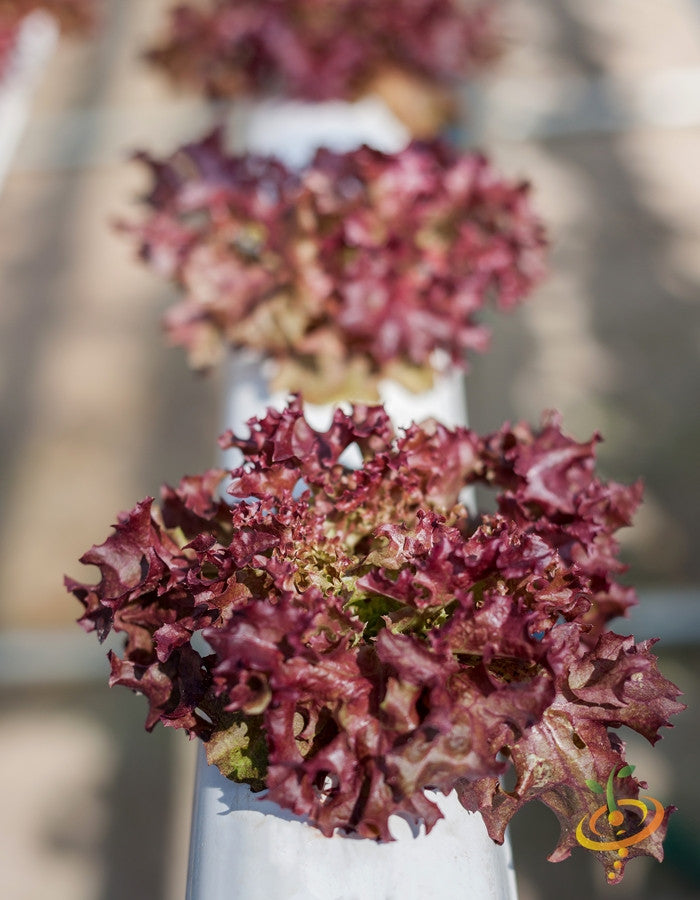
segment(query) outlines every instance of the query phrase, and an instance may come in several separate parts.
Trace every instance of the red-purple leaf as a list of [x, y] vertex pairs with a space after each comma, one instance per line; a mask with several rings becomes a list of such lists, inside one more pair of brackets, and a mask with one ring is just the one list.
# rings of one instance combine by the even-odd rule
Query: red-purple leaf
[[450, 0], [393, 0], [389, 5], [370, 0], [284, 0], [216, 0], [205, 7], [183, 2], [172, 11], [169, 32], [161, 45], [149, 53], [151, 60], [164, 68], [178, 83], [186, 83], [215, 97], [274, 92], [315, 100], [352, 97], [369, 89], [380, 71], [396, 69], [441, 82], [464, 75], [495, 55], [497, 43], [491, 19], [492, 3], [483, 1], [467, 3]]
[[[112, 654], [112, 682], [142, 692], [149, 702], [147, 728], [161, 721], [203, 738], [210, 759], [229, 777], [267, 788], [270, 799], [310, 819], [327, 835], [339, 829], [389, 841], [389, 817], [397, 813], [430, 829], [441, 814], [424, 792], [458, 790], [465, 807], [481, 811], [493, 838], [500, 841], [513, 813], [529, 800], [542, 800], [559, 816], [563, 835], [551, 859], [563, 859], [576, 844], [576, 826], [601, 805], [592, 784], [604, 785], [612, 772], [626, 798], [637, 799], [640, 787], [625, 764], [623, 744], [610, 729], [631, 727], [653, 743], [680, 707], [677, 689], [659, 673], [649, 643], [605, 631], [606, 622], [633, 599], [619, 583], [614, 531], [630, 521], [640, 490], [603, 482], [595, 476], [594, 440], [581, 444], [568, 438], [551, 415], [537, 432], [522, 424], [487, 436], [427, 423], [396, 435], [380, 406], [338, 410], [325, 434], [310, 429], [297, 398], [287, 408], [250, 421], [247, 438], [224, 434], [221, 444], [242, 451], [244, 464], [229, 474], [216, 469], [163, 490], [161, 511], [148, 499], [120, 518], [114, 535], [82, 557], [101, 571], [98, 585], [66, 584], [87, 609], [81, 623], [104, 637], [111, 629], [127, 635], [123, 658]], [[478, 483], [497, 490], [497, 513], [470, 518], [457, 500], [462, 488]], [[666, 815], [659, 829], [629, 850], [660, 858]], [[351, 470], [339, 461], [350, 444], [359, 446], [363, 463]], [[506, 793], [497, 779], [508, 765], [514, 766], [518, 784]], [[227, 507], [218, 493], [227, 474], [238, 503]], [[601, 858], [615, 881], [622, 876], [607, 850]]]
[[464, 366], [466, 352], [486, 349], [487, 330], [475, 317], [489, 302], [508, 310], [526, 297], [542, 276], [545, 240], [542, 227], [530, 208], [528, 186], [501, 180], [482, 156], [457, 154], [440, 144], [413, 144], [393, 157], [365, 147], [343, 155], [322, 150], [304, 171], [295, 174], [273, 159], [227, 156], [218, 131], [199, 142], [185, 146], [163, 162], [140, 154], [154, 176], [145, 221], [127, 228], [138, 240], [141, 259], [180, 286], [185, 296], [166, 316], [165, 325], [170, 341], [185, 346], [195, 367], [214, 365], [226, 345], [251, 347], [277, 362], [276, 383], [291, 391], [303, 387], [306, 399], [374, 399], [380, 378], [398, 379], [414, 390], [451, 365]]

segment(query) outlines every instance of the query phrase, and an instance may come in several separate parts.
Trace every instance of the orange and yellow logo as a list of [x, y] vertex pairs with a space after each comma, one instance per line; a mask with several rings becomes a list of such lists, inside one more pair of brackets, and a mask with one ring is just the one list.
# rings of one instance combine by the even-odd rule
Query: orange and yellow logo
[[[616, 800], [614, 793], [614, 779], [626, 777], [632, 774], [634, 767], [627, 765], [617, 771], [613, 769], [610, 774], [605, 788], [595, 780], [587, 780], [586, 784], [593, 792], [606, 795], [606, 803], [589, 815], [583, 817], [577, 826], [576, 837], [579, 844], [588, 849], [599, 851], [617, 850], [618, 856], [624, 859], [629, 853], [628, 847], [643, 841], [657, 830], [663, 822], [664, 808], [658, 801], [651, 797], [646, 796], [642, 799], [626, 799]], [[600, 818], [607, 813], [607, 820], [616, 836], [612, 841], [601, 835], [599, 828]], [[626, 816], [619, 807], [628, 808], [635, 813], [633, 817]], [[617, 859], [613, 865], [617, 871], [622, 867], [622, 862]], [[615, 878], [615, 874], [611, 872], [607, 877], [611, 880]], [[630, 826], [629, 818], [635, 819]]]

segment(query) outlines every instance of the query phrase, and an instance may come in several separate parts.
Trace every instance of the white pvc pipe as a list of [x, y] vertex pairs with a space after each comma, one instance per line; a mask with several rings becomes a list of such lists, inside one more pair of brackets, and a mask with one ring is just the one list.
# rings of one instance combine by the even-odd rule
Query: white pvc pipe
[[445, 815], [427, 836], [422, 826], [415, 835], [406, 820], [393, 816], [389, 824], [396, 841], [383, 843], [341, 836], [326, 837], [302, 819], [266, 800], [257, 799], [247, 786], [236, 784], [223, 777], [215, 767], [207, 766], [203, 747], [198, 757], [190, 851], [187, 900], [394, 900], [517, 900], [515, 879], [509, 845], [497, 846], [490, 840], [480, 814], [467, 813], [455, 796], [433, 796]]
[[334, 101], [319, 103], [284, 100], [270, 100], [250, 106], [246, 119], [244, 139], [245, 150], [252, 153], [277, 156], [289, 166], [300, 167], [310, 162], [318, 148], [324, 147], [337, 152], [351, 151], [364, 144], [385, 152], [398, 152], [410, 142], [410, 133], [379, 98], [368, 97], [356, 102]]
[[30, 100], [40, 76], [57, 42], [59, 31], [55, 19], [40, 10], [27, 16], [20, 24], [16, 45], [12, 51], [7, 70], [0, 80], [0, 185], [1, 189], [28, 119]]
[[[432, 389], [419, 393], [414, 393], [395, 382], [385, 380], [379, 383], [380, 402], [384, 405], [396, 428], [403, 427], [432, 417], [449, 426], [467, 425], [467, 407], [464, 375], [460, 370], [454, 369], [444, 375], [437, 376]], [[280, 410], [286, 406], [289, 396], [282, 391], [271, 392], [267, 384], [272, 372], [272, 365], [264, 361], [260, 354], [253, 351], [235, 349], [229, 352], [224, 363], [223, 382], [223, 411], [225, 427], [239, 429], [248, 419], [262, 415], [268, 406]], [[305, 404], [310, 424], [319, 429], [328, 427], [332, 417], [332, 405]]]
[[[490, 840], [480, 815], [467, 813], [454, 795], [435, 797], [446, 817], [427, 836], [422, 828], [416, 836], [406, 822], [396, 816], [391, 823], [396, 842], [384, 843], [335, 835], [328, 839], [307, 822], [272, 803], [256, 799], [247, 786], [235, 784], [207, 765], [203, 747], [198, 758], [191, 836], [187, 900], [426, 900], [518, 900], [509, 843], [499, 846]], [[224, 425], [244, 434], [246, 420], [262, 415], [269, 406], [282, 410], [288, 400], [284, 393], [269, 394], [265, 363], [252, 351], [230, 352], [224, 375]], [[450, 425], [466, 424], [466, 400], [462, 373], [455, 373], [437, 380], [434, 389], [417, 396], [389, 381], [379, 385], [383, 401], [396, 428], [433, 416]], [[334, 406], [305, 405], [305, 415], [315, 429], [328, 429]], [[232, 467], [241, 461], [237, 451], [228, 451], [225, 464]]]
[[[311, 825], [270, 802], [257, 800], [247, 786], [234, 784], [208, 765], [202, 747], [198, 758], [191, 835], [187, 900], [476, 900], [518, 900], [509, 843], [498, 847], [488, 836], [481, 815], [466, 812], [454, 795], [435, 798], [446, 816], [427, 836], [422, 828], [416, 835], [405, 821], [395, 816], [391, 826], [397, 840], [388, 844], [336, 835], [328, 839]], [[356, 104], [334, 103], [316, 105], [284, 102], [258, 105], [249, 115], [244, 145], [248, 151], [278, 156], [291, 166], [303, 166], [321, 145], [343, 152], [365, 144], [390, 152], [401, 150], [410, 140], [407, 132], [379, 100], [366, 100]], [[242, 435], [247, 419], [262, 416], [268, 407], [284, 408], [288, 396], [269, 392], [269, 370], [259, 355], [246, 349], [229, 352], [223, 379], [222, 426]], [[396, 428], [433, 417], [448, 425], [467, 425], [467, 407], [463, 374], [456, 371], [437, 379], [433, 389], [417, 396], [391, 381], [380, 384], [380, 396]], [[314, 429], [327, 430], [333, 407], [305, 405], [305, 415]], [[238, 451], [227, 451], [223, 463], [230, 468], [241, 463]]]
[[[242, 129], [242, 148], [250, 152], [276, 156], [290, 166], [301, 167], [309, 163], [319, 146], [339, 152], [350, 151], [364, 144], [386, 152], [398, 152], [410, 142], [410, 133], [378, 97], [368, 97], [356, 102], [334, 101], [315, 103], [285, 100], [271, 100], [250, 105]], [[438, 378], [433, 388], [421, 394], [414, 394], [392, 381], [380, 384], [380, 396], [395, 426], [401, 427], [433, 417], [450, 426], [468, 424], [467, 404], [463, 373], [455, 370], [448, 375]], [[229, 355], [224, 376], [223, 429], [230, 428], [240, 432], [248, 418], [262, 415], [269, 405], [280, 410], [288, 401], [284, 393], [271, 394], [266, 386], [268, 372], [259, 355], [243, 350], [233, 350]], [[307, 405], [306, 416], [313, 427], [323, 431], [330, 425], [332, 407]], [[233, 467], [241, 460], [233, 451], [225, 456], [225, 464]]]
[[[238, 435], [248, 434], [245, 424], [250, 418], [263, 416], [268, 408], [284, 410], [289, 398], [285, 392], [270, 392], [268, 387], [271, 365], [264, 362], [259, 354], [248, 350], [231, 350], [224, 363], [221, 431], [231, 428]], [[380, 399], [396, 428], [404, 428], [432, 417], [448, 426], [467, 425], [468, 421], [464, 373], [455, 369], [443, 376], [438, 376], [432, 389], [416, 395], [395, 382], [382, 381], [379, 386]], [[305, 416], [310, 425], [317, 430], [324, 431], [331, 426], [334, 404], [319, 405], [304, 403]], [[241, 463], [239, 451], [231, 450], [223, 453], [222, 462], [226, 467], [233, 468]], [[345, 410], [349, 409], [349, 404], [343, 403]]]

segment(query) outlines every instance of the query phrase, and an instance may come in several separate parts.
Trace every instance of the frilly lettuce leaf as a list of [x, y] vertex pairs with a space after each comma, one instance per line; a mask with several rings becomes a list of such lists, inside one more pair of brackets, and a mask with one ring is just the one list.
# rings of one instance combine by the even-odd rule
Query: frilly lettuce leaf
[[[389, 817], [396, 812], [430, 829], [441, 815], [424, 790], [458, 791], [464, 806], [482, 813], [493, 838], [500, 841], [513, 812], [532, 799], [547, 803], [559, 817], [563, 835], [551, 859], [562, 860], [576, 843], [575, 827], [602, 803], [590, 786], [623, 769], [619, 782], [626, 798], [637, 798], [640, 784], [625, 769], [624, 746], [613, 730], [626, 725], [653, 742], [680, 707], [677, 688], [659, 673], [651, 645], [607, 631], [608, 620], [634, 602], [631, 590], [620, 586], [615, 532], [631, 521], [641, 489], [602, 481], [595, 475], [595, 439], [581, 444], [563, 434], [558, 417], [550, 413], [537, 431], [521, 424], [482, 437], [466, 428], [448, 429], [430, 420], [397, 435], [381, 407], [357, 406], [349, 414], [337, 409], [328, 431], [320, 434], [307, 425], [300, 400], [251, 422], [248, 438], [225, 433], [220, 445], [241, 450], [245, 462], [231, 473], [216, 469], [163, 489], [159, 509], [148, 498], [119, 519], [114, 534], [82, 557], [102, 575], [97, 585], [66, 583], [85, 608], [80, 624], [104, 638], [111, 630], [126, 634], [124, 655], [111, 654], [112, 682], [143, 693], [149, 702], [148, 729], [160, 721], [204, 740], [210, 760], [228, 777], [267, 787], [271, 800], [310, 818], [326, 835], [338, 829], [389, 841]], [[476, 483], [496, 490], [496, 512], [471, 518], [459, 501], [461, 490]], [[628, 852], [660, 857], [663, 826]], [[363, 464], [352, 470], [339, 461], [350, 444], [359, 446]], [[498, 777], [512, 764], [518, 781], [512, 792], [503, 790]], [[600, 854], [614, 881], [623, 876], [613, 852]], [[224, 478], [234, 503], [220, 499]]]
[[303, 391], [308, 401], [323, 402], [337, 398], [375, 402], [380, 379], [394, 378], [411, 390], [421, 391], [450, 366], [464, 366], [467, 353], [486, 349], [490, 333], [475, 317], [488, 303], [507, 311], [527, 297], [544, 273], [545, 239], [542, 225], [531, 210], [528, 185], [503, 180], [480, 154], [459, 155], [440, 144], [414, 143], [398, 154], [387, 155], [365, 147], [342, 155], [321, 149], [309, 167], [296, 174], [274, 159], [228, 156], [218, 131], [162, 160], [141, 154], [153, 177], [144, 220], [126, 227], [136, 238], [142, 260], [181, 287], [184, 297], [166, 314], [165, 327], [169, 342], [184, 346], [195, 368], [214, 366], [228, 345], [255, 349], [276, 363], [275, 387]]
[[393, 0], [389, 5], [371, 0], [294, 0], [216, 0], [208, 5], [181, 2], [172, 10], [168, 30], [160, 44], [149, 52], [149, 58], [180, 84], [186, 84], [217, 98], [273, 92], [317, 101], [340, 98], [348, 99], [376, 87], [377, 74], [397, 71], [428, 81], [446, 82], [469, 73], [492, 58], [499, 48], [492, 14], [494, 4], [485, 0]]

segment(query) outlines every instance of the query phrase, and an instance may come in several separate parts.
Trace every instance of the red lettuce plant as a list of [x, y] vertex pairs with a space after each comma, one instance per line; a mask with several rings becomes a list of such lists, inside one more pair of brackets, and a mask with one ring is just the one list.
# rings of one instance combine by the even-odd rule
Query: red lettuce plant
[[444, 365], [464, 365], [466, 350], [484, 350], [489, 332], [475, 321], [475, 314], [490, 301], [507, 311], [525, 297], [544, 272], [544, 229], [531, 210], [528, 185], [502, 180], [480, 154], [461, 155], [440, 144], [414, 144], [392, 156], [365, 147], [343, 154], [320, 150], [312, 163], [300, 173], [290, 171], [275, 159], [226, 155], [219, 131], [161, 161], [142, 154], [154, 178], [145, 221], [129, 229], [137, 235], [142, 259], [184, 289], [186, 298], [170, 311], [164, 323], [171, 342], [184, 345], [195, 368], [213, 364], [227, 345], [253, 347], [277, 362], [276, 388], [303, 390], [306, 399], [321, 402], [336, 398], [376, 401], [378, 380], [391, 377], [415, 391], [430, 387], [441, 350]]
[[[626, 725], [653, 741], [679, 708], [677, 689], [658, 672], [650, 644], [612, 633], [604, 626], [634, 603], [633, 591], [618, 584], [616, 529], [629, 524], [642, 489], [599, 481], [594, 472], [594, 439], [581, 444], [562, 434], [557, 416], [546, 417], [539, 432], [520, 424], [483, 437], [429, 421], [396, 436], [382, 407], [356, 406], [350, 415], [338, 410], [326, 434], [310, 429], [299, 401], [250, 423], [250, 437], [222, 436], [221, 445], [242, 450], [245, 463], [233, 473], [228, 492], [239, 502], [229, 507], [219, 494], [226, 473], [215, 469], [162, 490], [160, 509], [148, 498], [120, 517], [114, 534], [81, 558], [101, 571], [99, 584], [66, 583], [85, 608], [80, 624], [103, 639], [113, 630], [127, 636], [123, 657], [110, 651], [111, 679], [147, 696], [147, 728], [173, 725], [204, 741], [209, 759], [228, 777], [267, 790], [269, 799], [311, 819], [327, 836], [337, 829], [389, 841], [389, 817], [396, 812], [431, 829], [441, 813], [423, 790], [457, 791], [466, 808], [480, 811], [497, 842], [517, 807], [536, 798], [553, 808], [562, 825], [561, 839], [551, 859], [564, 859], [576, 843], [575, 824], [599, 804], [587, 783], [604, 783], [613, 769], [622, 778], [627, 797], [637, 797], [640, 785], [624, 766], [624, 745], [613, 730]], [[473, 484], [497, 489], [497, 512], [473, 517], [460, 502], [461, 491]], [[668, 809], [660, 829], [628, 852], [661, 858]], [[623, 876], [615, 853], [600, 854], [614, 881]], [[518, 784], [506, 792], [497, 779], [511, 765]], [[343, 465], [350, 445], [363, 456], [359, 469]]]
[[149, 57], [179, 83], [185, 83], [215, 97], [276, 94], [317, 101], [379, 93], [417, 128], [418, 137], [433, 133], [450, 110], [440, 87], [474, 70], [496, 54], [497, 44], [490, 0], [393, 0], [389, 3], [372, 0], [215, 0], [207, 5], [180, 4], [172, 11], [169, 32], [160, 45], [150, 51]]

